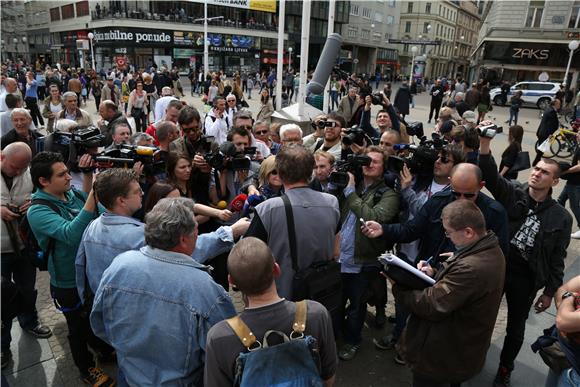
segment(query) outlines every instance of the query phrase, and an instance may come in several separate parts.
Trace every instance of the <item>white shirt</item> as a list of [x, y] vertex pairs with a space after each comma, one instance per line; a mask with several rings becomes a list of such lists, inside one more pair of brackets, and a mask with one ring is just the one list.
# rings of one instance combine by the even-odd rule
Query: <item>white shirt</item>
[[215, 142], [219, 145], [227, 141], [228, 125], [227, 120], [227, 116], [225, 112], [223, 113], [222, 118], [217, 118], [215, 114], [215, 110], [213, 108], [207, 115], [204, 122], [205, 133], [207, 136], [211, 136], [215, 137]]
[[162, 119], [164, 117], [166, 109], [171, 100], [176, 100], [178, 99], [172, 96], [165, 96], [158, 99], [155, 104], [154, 117], [154, 121], [158, 121]]

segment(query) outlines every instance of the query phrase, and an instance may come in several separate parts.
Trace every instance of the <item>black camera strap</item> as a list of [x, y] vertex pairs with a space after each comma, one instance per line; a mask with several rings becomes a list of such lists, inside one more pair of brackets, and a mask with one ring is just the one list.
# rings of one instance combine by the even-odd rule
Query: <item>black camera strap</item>
[[299, 272], [298, 271], [297, 254], [296, 248], [297, 250], [296, 240], [295, 227], [292, 207], [288, 196], [285, 194], [281, 196], [285, 208], [288, 233], [290, 248], [290, 252], [292, 260], [292, 267], [295, 273]]

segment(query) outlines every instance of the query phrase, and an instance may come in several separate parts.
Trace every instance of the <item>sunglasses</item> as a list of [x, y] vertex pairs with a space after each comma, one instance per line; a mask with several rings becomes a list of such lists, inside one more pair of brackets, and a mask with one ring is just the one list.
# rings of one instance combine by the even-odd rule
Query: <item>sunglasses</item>
[[238, 126], [238, 128], [242, 128], [247, 130], [251, 130], [254, 128], [250, 125], [241, 125], [243, 126]]
[[193, 127], [181, 127], [184, 133], [195, 132], [199, 131], [200, 129], [200, 128], [195, 126]]
[[461, 197], [463, 197], [467, 199], [470, 199], [478, 195], [476, 194], [478, 193], [465, 193], [456, 191], [452, 189], [451, 192], [453, 196], [457, 199]]
[[272, 175], [278, 175], [278, 171], [277, 170], [273, 170], [269, 173]]
[[269, 131], [267, 130], [264, 130], [260, 131], [256, 131], [255, 134], [258, 135], [264, 135], [269, 133]]

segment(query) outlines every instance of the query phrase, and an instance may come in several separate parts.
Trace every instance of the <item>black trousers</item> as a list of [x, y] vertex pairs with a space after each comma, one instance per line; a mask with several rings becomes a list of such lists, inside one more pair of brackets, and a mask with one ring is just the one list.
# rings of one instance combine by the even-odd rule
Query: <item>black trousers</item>
[[514, 369], [514, 362], [523, 344], [526, 321], [537, 291], [534, 287], [534, 276], [529, 267], [526, 261], [507, 267], [504, 290], [506, 297], [508, 309], [507, 320], [506, 335], [500, 357], [500, 364], [510, 370]]
[[429, 116], [429, 120], [430, 122], [433, 117], [433, 113], [435, 113], [434, 115], [434, 119], [437, 120], [439, 115], [439, 113], [441, 106], [441, 101], [431, 101], [430, 108]]
[[88, 369], [95, 366], [94, 358], [89, 350], [89, 346], [97, 353], [104, 356], [111, 354], [113, 352], [113, 348], [103, 341], [94, 335], [90, 326], [89, 315], [83, 311], [78, 293], [76, 288], [59, 288], [51, 286], [51, 293], [56, 305], [63, 313], [67, 322], [68, 334], [68, 339], [71, 350], [71, 354], [74, 362], [82, 375], [88, 374]]
[[44, 120], [39, 109], [38, 104], [38, 99], [33, 97], [27, 97], [25, 98], [26, 108], [31, 111], [30, 112], [34, 125], [38, 127], [39, 124], [44, 126]]

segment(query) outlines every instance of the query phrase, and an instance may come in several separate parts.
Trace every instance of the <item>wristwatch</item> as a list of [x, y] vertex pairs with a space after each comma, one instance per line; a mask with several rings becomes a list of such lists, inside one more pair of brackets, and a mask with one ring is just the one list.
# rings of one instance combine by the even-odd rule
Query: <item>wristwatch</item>
[[567, 291], [562, 294], [561, 300], [563, 300], [569, 297], [574, 296], [574, 293], [570, 292], [571, 291]]

